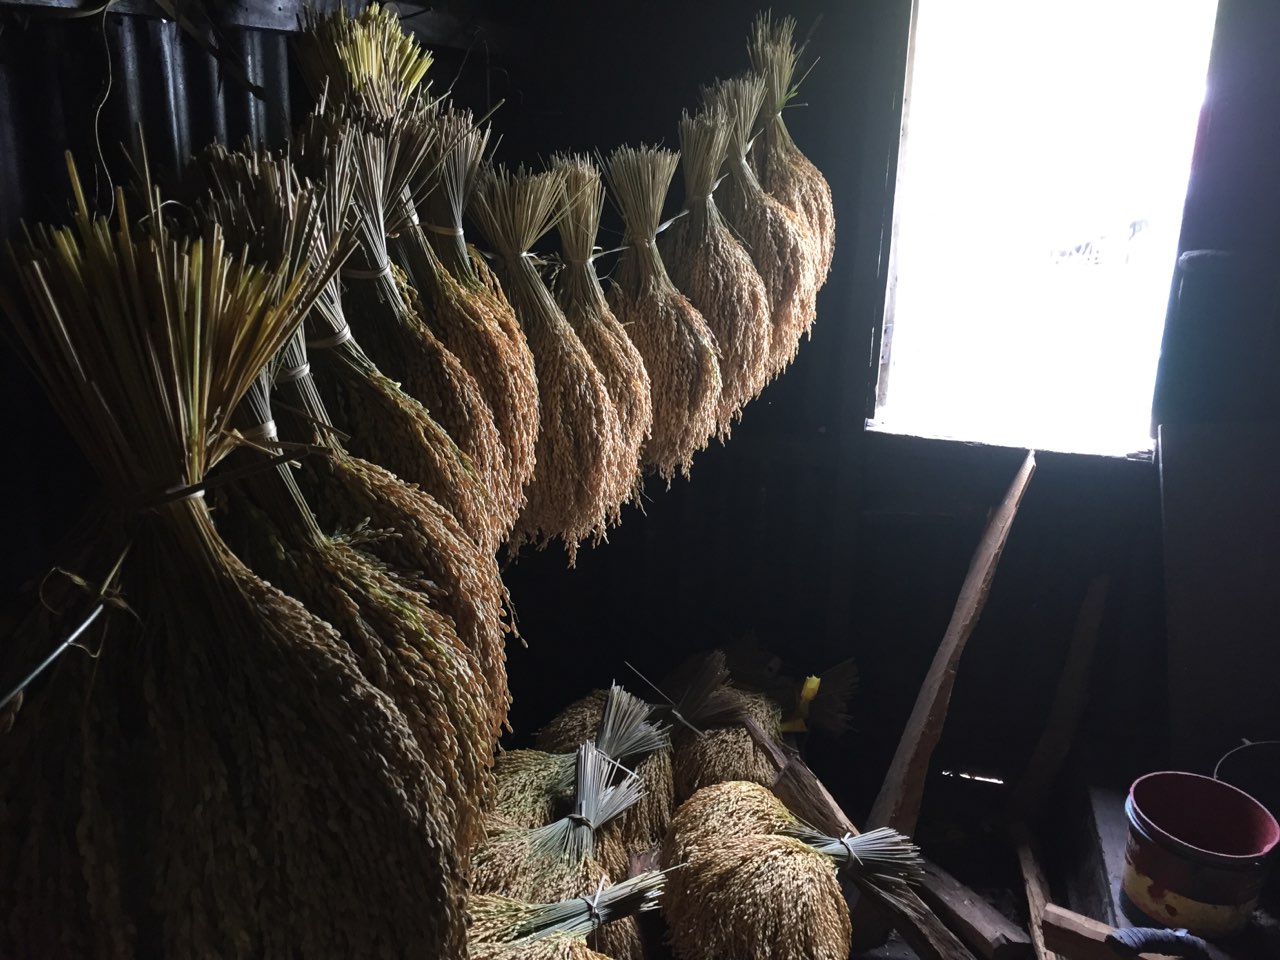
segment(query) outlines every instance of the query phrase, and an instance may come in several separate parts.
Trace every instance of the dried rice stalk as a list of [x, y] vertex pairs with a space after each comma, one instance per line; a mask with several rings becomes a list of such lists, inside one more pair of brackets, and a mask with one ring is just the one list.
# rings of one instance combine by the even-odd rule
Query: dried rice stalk
[[761, 184], [765, 190], [803, 218], [819, 246], [816, 278], [820, 287], [828, 276], [834, 252], [835, 224], [833, 201], [829, 185], [821, 173], [794, 143], [783, 119], [783, 109], [799, 90], [794, 78], [800, 52], [795, 43], [795, 19], [787, 17], [775, 22], [769, 12], [763, 12], [755, 20], [748, 46], [752, 69], [766, 79], [767, 91], [764, 107], [764, 142], [756, 151]]
[[316, 97], [326, 93], [337, 101], [350, 104], [362, 114], [381, 121], [389, 121], [398, 116], [417, 91], [432, 63], [432, 57], [413, 36], [404, 31], [394, 10], [372, 3], [352, 17], [341, 6], [326, 17], [311, 19], [306, 30], [297, 35], [295, 49], [305, 78]]
[[654, 467], [669, 483], [678, 471], [688, 477], [694, 453], [704, 448], [716, 428], [716, 415], [722, 386], [714, 336], [697, 310], [671, 283], [656, 245], [666, 193], [679, 160], [677, 153], [661, 149], [620, 147], [612, 153], [607, 166], [607, 176], [626, 225], [623, 251], [608, 302], [641, 353], [650, 377], [653, 414], [652, 433], [643, 450], [645, 465]]
[[620, 437], [619, 418], [598, 369], [541, 279], [529, 251], [533, 244], [554, 226], [560, 211], [565, 178], [558, 172], [536, 174], [520, 169], [513, 174], [500, 166], [487, 173], [476, 193], [472, 214], [496, 251], [498, 270], [533, 352], [538, 376], [541, 413], [534, 478], [527, 490], [528, 502], [508, 545], [513, 552], [527, 541], [542, 547], [556, 537], [564, 539], [571, 566], [575, 560], [579, 541], [590, 537], [595, 543], [603, 539], [609, 521]]
[[608, 957], [590, 948], [583, 940], [561, 934], [555, 934], [530, 943], [522, 942], [503, 944], [472, 944], [468, 949], [468, 960], [612, 960]]
[[289, 434], [326, 448], [326, 458], [310, 458], [298, 479], [324, 530], [353, 532], [365, 527], [388, 533], [363, 540], [362, 548], [393, 567], [421, 574], [436, 607], [451, 620], [464, 646], [478, 659], [485, 684], [484, 699], [491, 710], [488, 732], [490, 746], [505, 724], [510, 701], [505, 670], [505, 627], [503, 619], [510, 602], [493, 554], [481, 551], [448, 509], [425, 491], [404, 482], [385, 469], [349, 454], [335, 432], [311, 373], [303, 342], [298, 337], [287, 346], [277, 376], [277, 390], [284, 392], [289, 408], [279, 414], [282, 424], [290, 424]]
[[572, 796], [575, 782], [575, 754], [568, 752], [549, 753], [537, 750], [511, 750], [498, 753], [493, 767], [496, 786], [493, 801], [493, 809], [516, 828], [531, 829], [549, 824], [556, 819], [556, 811], [561, 801]]
[[610, 308], [594, 266], [595, 244], [604, 203], [604, 188], [598, 168], [588, 157], [561, 155], [553, 158], [553, 167], [565, 175], [564, 207], [558, 224], [565, 266], [557, 275], [555, 294], [567, 320], [578, 334], [604, 380], [619, 417], [621, 433], [614, 470], [614, 488], [607, 498], [616, 505], [610, 522], [619, 522], [622, 504], [639, 497], [641, 486], [641, 451], [652, 430], [653, 414], [650, 379], [643, 358]]
[[[678, 729], [674, 738], [673, 759], [675, 794], [678, 801], [683, 801], [705, 786], [726, 781], [749, 781], [771, 787], [778, 773], [768, 753], [759, 747], [744, 726], [733, 724], [708, 729], [699, 736], [685, 729]], [[726, 707], [743, 711], [754, 719], [763, 731], [773, 739], [781, 739], [781, 714], [778, 706], [766, 697], [730, 689], [724, 696]]]
[[[524, 488], [533, 475], [535, 447], [539, 422], [537, 380], [533, 356], [504, 295], [499, 297], [479, 282], [471, 266], [461, 225], [463, 212], [470, 197], [486, 149], [488, 130], [476, 126], [469, 114], [446, 109], [432, 120], [439, 130], [425, 168], [439, 175], [434, 189], [427, 193], [423, 206], [429, 222], [424, 226], [416, 221], [401, 231], [396, 247], [401, 261], [409, 270], [425, 306], [420, 312], [431, 331], [474, 379], [497, 426], [498, 460], [493, 497], [504, 533], [509, 532], [525, 502]], [[433, 240], [443, 243], [451, 269], [433, 245]]]
[[725, 957], [751, 957], [760, 960], [848, 960], [851, 931], [849, 912], [832, 860], [796, 839], [783, 836], [729, 834], [687, 863], [682, 870], [683, 896], [666, 898], [662, 909], [670, 927], [670, 940], [680, 960], [718, 960]]
[[731, 183], [724, 211], [749, 252], [768, 293], [773, 325], [770, 343], [771, 368], [775, 376], [783, 371], [795, 357], [802, 337], [810, 328], [816, 313], [818, 247], [805, 220], [765, 191], [746, 162], [750, 139], [765, 93], [765, 81], [757, 75], [722, 81], [702, 93], [707, 107], [722, 110], [731, 118], [732, 130], [728, 160]]
[[[734, 835], [777, 834], [800, 828], [801, 824], [768, 788], [754, 782], [740, 781], [726, 781], [700, 789], [676, 809], [661, 855], [661, 865], [669, 869], [689, 861], [715, 847], [726, 837]], [[682, 896], [681, 880], [684, 874], [675, 869], [672, 875], [672, 891]]]
[[[329, 409], [334, 412], [348, 435], [347, 449], [357, 456], [385, 465], [396, 475], [418, 486], [448, 511], [482, 550], [490, 554], [498, 543], [489, 494], [476, 467], [423, 405], [409, 396], [374, 364], [358, 343], [347, 321], [339, 280], [335, 277], [324, 289], [308, 322], [311, 355], [327, 374], [321, 381]], [[310, 174], [330, 185], [324, 212], [329, 230], [337, 232], [347, 223], [350, 207], [338, 185], [347, 183], [346, 196], [363, 180], [367, 202], [359, 208], [366, 211], [377, 198], [377, 178], [370, 178], [367, 171], [379, 162], [367, 158], [356, 169], [351, 160], [360, 145], [377, 154], [377, 141], [369, 141], [350, 119], [321, 111], [311, 115], [300, 139], [300, 159]], [[386, 242], [377, 215], [356, 218], [364, 246]], [[399, 299], [399, 286], [391, 284], [392, 295]], [[358, 524], [364, 517], [350, 519]]]
[[675, 285], [685, 293], [707, 322], [720, 348], [720, 365], [723, 387], [717, 417], [720, 439], [727, 439], [733, 422], [741, 418], [743, 407], [764, 388], [771, 376], [770, 356], [771, 314], [768, 293], [749, 254], [727, 226], [712, 195], [726, 157], [732, 130], [728, 115], [713, 110], [682, 118], [679, 128], [688, 215], [672, 225], [659, 246]]
[[[627, 851], [637, 851], [651, 848], [665, 837], [675, 803], [671, 747], [669, 742], [650, 751], [632, 767], [644, 785], [644, 795], [617, 822], [615, 830]], [[596, 690], [569, 706], [538, 732], [535, 743], [538, 750], [559, 753], [574, 749], [574, 745], [601, 735], [605, 708], [612, 691]], [[645, 704], [651, 724], [665, 717], [665, 712]]]
[[[666, 879], [663, 873], [651, 871], [612, 886], [601, 884], [593, 894], [549, 904], [535, 904], [492, 895], [473, 895], [468, 905], [471, 920], [468, 945], [470, 956], [525, 958], [560, 957], [599, 957], [585, 945], [601, 938], [600, 928], [657, 907]], [[576, 942], [580, 947], [567, 946]]]
[[[101, 477], [108, 497], [133, 535], [120, 580], [141, 623], [146, 695], [129, 703], [139, 750], [152, 754], [147, 776], [130, 785], [154, 815], [138, 828], [148, 835], [121, 865], [149, 902], [151, 929], [137, 938], [168, 955], [388, 955], [405, 950], [440, 956], [458, 955], [464, 946], [464, 919], [441, 855], [442, 830], [423, 785], [430, 773], [399, 710], [368, 683], [332, 628], [250, 572], [220, 539], [201, 493], [210, 470], [242, 442], [228, 418], [267, 362], [287, 341], [338, 264], [336, 259], [299, 272], [283, 265], [261, 270], [227, 255], [216, 223], [193, 240], [170, 233], [158, 192], [147, 191], [145, 216], [134, 224], [118, 191], [115, 222], [91, 215], [73, 170], [76, 210], [74, 229], [36, 228], [15, 254], [23, 299], [5, 310], [50, 397]], [[4, 884], [4, 913], [30, 893]], [[109, 684], [93, 688], [105, 698], [121, 693]]]

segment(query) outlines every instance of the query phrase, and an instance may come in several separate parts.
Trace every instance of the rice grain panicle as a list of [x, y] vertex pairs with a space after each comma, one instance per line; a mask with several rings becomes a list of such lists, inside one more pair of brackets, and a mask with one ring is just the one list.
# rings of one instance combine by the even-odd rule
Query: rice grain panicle
[[609, 304], [641, 354], [650, 377], [653, 414], [652, 432], [643, 449], [644, 463], [670, 484], [678, 471], [688, 478], [694, 453], [704, 448], [715, 431], [721, 386], [717, 344], [703, 317], [670, 280], [656, 245], [665, 197], [679, 160], [677, 153], [659, 148], [622, 146], [612, 153], [605, 168], [608, 182], [625, 223], [624, 247], [608, 297]]
[[673, 224], [658, 244], [673, 282], [702, 314], [720, 346], [720, 368], [723, 387], [717, 414], [717, 430], [722, 441], [728, 438], [732, 424], [741, 418], [744, 406], [762, 391], [771, 375], [770, 344], [772, 325], [768, 293], [752, 259], [725, 222], [713, 196], [728, 150], [732, 130], [729, 117], [720, 110], [705, 110], [693, 116], [685, 114], [679, 127], [687, 215]]
[[817, 274], [819, 249], [807, 223], [796, 213], [765, 191], [748, 164], [748, 149], [765, 94], [765, 81], [762, 77], [750, 75], [721, 81], [702, 92], [705, 106], [724, 111], [730, 118], [732, 132], [727, 162], [731, 180], [723, 210], [750, 254], [769, 296], [772, 324], [770, 351], [772, 375], [778, 375], [795, 359], [801, 339], [810, 328], [816, 313]]
[[556, 275], [555, 294], [568, 322], [577, 332], [600, 373], [618, 413], [621, 430], [617, 462], [613, 468], [615, 485], [607, 500], [614, 505], [610, 522], [619, 523], [621, 508], [627, 501], [639, 499], [642, 483], [642, 447], [652, 432], [653, 413], [650, 379], [643, 358], [609, 306], [594, 265], [597, 237], [606, 194], [599, 169], [588, 156], [557, 155], [552, 158], [553, 168], [563, 173], [566, 181], [562, 212], [557, 225], [560, 236], [564, 266]]
[[534, 356], [538, 378], [541, 424], [537, 440], [535, 476], [527, 489], [528, 501], [508, 544], [512, 553], [529, 541], [541, 547], [558, 537], [564, 541], [572, 567], [580, 541], [589, 538], [595, 543], [603, 540], [610, 518], [610, 495], [614, 486], [620, 432], [619, 417], [600, 374], [579, 337], [570, 326], [538, 272], [531, 247], [554, 226], [562, 210], [563, 174], [553, 171], [534, 174], [522, 168], [514, 172], [496, 166], [484, 175], [473, 199], [472, 215], [494, 249], [499, 277], [510, 298]]
[[[141, 750], [155, 757], [147, 776], [130, 786], [153, 814], [119, 869], [129, 876], [120, 889], [144, 890], [150, 908], [137, 938], [168, 955], [392, 955], [406, 951], [456, 957], [465, 947], [465, 917], [452, 907], [442, 833], [423, 785], [431, 773], [400, 710], [365, 680], [334, 629], [244, 567], [220, 538], [203, 495], [210, 471], [244, 441], [229, 422], [236, 405], [289, 337], [337, 266], [336, 256], [298, 271], [285, 264], [257, 268], [229, 252], [216, 222], [189, 238], [171, 230], [159, 191], [145, 191], [145, 215], [133, 221], [122, 191], [116, 191], [112, 218], [92, 214], [71, 165], [76, 204], [73, 228], [34, 227], [14, 252], [19, 289], [5, 310], [50, 399], [96, 470], [129, 544], [119, 578], [140, 623], [146, 694], [131, 705]], [[5, 912], [28, 894], [4, 884]], [[120, 692], [98, 686], [104, 698]], [[98, 764], [92, 776], [112, 773]]]
[[[335, 276], [326, 286], [306, 322], [310, 355], [326, 375], [319, 379], [329, 413], [335, 416], [346, 434], [345, 448], [363, 459], [381, 464], [443, 505], [482, 550], [491, 553], [497, 544], [489, 495], [474, 464], [422, 404], [410, 397], [367, 356], [348, 323], [340, 279]], [[308, 119], [298, 139], [300, 149], [296, 155], [305, 173], [330, 185], [324, 214], [330, 230], [342, 230], [351, 215], [351, 198], [362, 176], [369, 185], [368, 170], [379, 162], [366, 157], [357, 165], [354, 160], [357, 150], [380, 151], [377, 139], [369, 140], [348, 114], [322, 104]], [[364, 243], [386, 243], [377, 217], [364, 215], [356, 217]], [[399, 287], [392, 283], [395, 298], [400, 296]]]
[[801, 51], [795, 43], [796, 21], [789, 16], [775, 21], [769, 12], [763, 12], [755, 19], [748, 46], [752, 70], [765, 78], [767, 91], [764, 107], [763, 141], [753, 150], [762, 188], [805, 219], [819, 248], [816, 277], [819, 287], [828, 276], [834, 253], [835, 231], [834, 208], [829, 184], [817, 168], [800, 150], [791, 137], [783, 117], [784, 107], [798, 92], [795, 75]]
[[[589, 742], [577, 748], [575, 766], [575, 789], [572, 812], [551, 824], [539, 828], [509, 831], [490, 836], [478, 849], [473, 864], [472, 891], [476, 894], [495, 894], [530, 902], [551, 897], [565, 899], [588, 896], [610, 886], [612, 878], [602, 861], [596, 833], [634, 804], [644, 789], [637, 776], [626, 772], [621, 780], [614, 782], [618, 765]], [[599, 949], [622, 960], [642, 960], [638, 929], [630, 918], [606, 925], [597, 934]]]
[[[424, 303], [420, 312], [428, 328], [474, 380], [495, 424], [497, 445], [493, 497], [503, 535], [509, 533], [525, 503], [524, 489], [533, 474], [539, 415], [537, 379], [533, 356], [505, 297], [496, 295], [476, 278], [460, 224], [484, 158], [489, 132], [473, 123], [470, 113], [447, 109], [435, 112], [431, 121], [438, 129], [425, 167], [435, 188], [414, 190], [427, 221], [425, 225], [416, 218], [400, 232], [395, 248]], [[433, 244], [439, 239], [452, 269]]]
[[[769, 754], [759, 746], [745, 726], [732, 720], [722, 725], [708, 726], [698, 735], [684, 728], [676, 729], [673, 750], [673, 769], [676, 800], [683, 801], [705, 786], [725, 781], [750, 781], [769, 787], [775, 782], [777, 771]], [[775, 740], [781, 739], [781, 710], [765, 696], [725, 687], [717, 696], [721, 709], [750, 715], [765, 734]]]

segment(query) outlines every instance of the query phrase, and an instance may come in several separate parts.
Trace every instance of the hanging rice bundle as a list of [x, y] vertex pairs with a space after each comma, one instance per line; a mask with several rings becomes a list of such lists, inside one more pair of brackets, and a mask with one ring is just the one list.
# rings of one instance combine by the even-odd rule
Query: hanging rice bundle
[[[700, 735], [687, 729], [679, 729], [674, 739], [673, 764], [676, 800], [683, 801], [703, 787], [726, 781], [749, 781], [768, 786], [773, 784], [777, 776], [777, 770], [769, 754], [758, 745], [746, 727], [731, 721], [726, 725], [707, 728]], [[752, 718], [766, 735], [775, 740], [781, 738], [781, 714], [779, 708], [767, 697], [726, 688], [722, 695], [724, 708], [738, 711]]]
[[730, 118], [718, 110], [706, 110], [692, 117], [686, 114], [679, 124], [682, 162], [688, 215], [673, 224], [659, 245], [673, 281], [703, 316], [720, 346], [720, 368], [723, 385], [717, 416], [720, 439], [727, 439], [733, 422], [741, 418], [743, 407], [761, 391], [771, 377], [770, 342], [772, 323], [768, 293], [750, 256], [726, 224], [712, 195], [724, 163], [732, 132]]
[[[537, 380], [533, 356], [505, 297], [497, 297], [476, 278], [463, 241], [461, 222], [483, 160], [489, 132], [475, 125], [469, 114], [446, 109], [431, 120], [437, 128], [434, 147], [422, 169], [429, 172], [432, 190], [417, 189], [429, 221], [425, 227], [415, 219], [401, 230], [395, 249], [424, 303], [419, 312], [447, 352], [455, 356], [468, 375], [473, 378], [495, 424], [498, 464], [492, 493], [502, 531], [509, 532], [525, 502], [524, 488], [533, 475], [535, 448], [539, 422]], [[453, 270], [446, 266], [427, 234], [437, 235], [447, 243]], [[416, 379], [406, 379], [407, 388], [414, 393]], [[431, 393], [423, 397], [431, 408]]]
[[[216, 223], [192, 240], [170, 232], [158, 192], [147, 192], [145, 216], [133, 223], [121, 192], [115, 197], [115, 222], [91, 215], [75, 176], [76, 225], [69, 229], [36, 228], [15, 254], [23, 299], [5, 310], [51, 399], [98, 473], [132, 539], [119, 579], [141, 624], [147, 695], [130, 705], [155, 759], [148, 778], [130, 785], [154, 814], [144, 828], [150, 836], [120, 866], [147, 893], [149, 930], [138, 938], [166, 955], [393, 955], [408, 950], [434, 956], [459, 956], [466, 933], [442, 841], [448, 826], [433, 817], [428, 767], [400, 710], [367, 682], [334, 629], [250, 572], [221, 541], [203, 496], [209, 471], [243, 441], [228, 419], [264, 366], [292, 334], [337, 265], [336, 258], [306, 271], [254, 267], [228, 255]], [[47, 888], [44, 876], [4, 883], [6, 907], [24, 900], [23, 882]], [[113, 697], [118, 691], [98, 684], [94, 696]]]
[[792, 140], [783, 117], [784, 108], [797, 92], [795, 73], [800, 52], [795, 43], [795, 20], [789, 17], [776, 21], [765, 11], [755, 20], [748, 46], [752, 70], [766, 79], [766, 94], [763, 110], [763, 142], [754, 150], [761, 184], [767, 192], [803, 218], [819, 248], [816, 272], [819, 287], [829, 274], [834, 251], [835, 221], [831, 190], [825, 178]]
[[599, 937], [598, 931], [602, 926], [658, 907], [666, 878], [663, 873], [651, 871], [609, 887], [600, 886], [592, 895], [575, 897], [555, 903], [536, 904], [493, 895], [476, 895], [469, 900], [468, 909], [471, 920], [468, 933], [468, 955], [474, 960], [479, 957], [516, 960], [591, 960], [603, 956], [587, 946]]
[[565, 264], [556, 279], [556, 297], [569, 323], [581, 339], [603, 379], [618, 414], [621, 431], [614, 474], [614, 488], [607, 498], [614, 506], [610, 522], [619, 522], [622, 504], [639, 496], [641, 485], [641, 451], [651, 432], [653, 419], [650, 379], [641, 355], [610, 308], [594, 266], [595, 244], [604, 202], [604, 188], [598, 168], [587, 156], [560, 156], [553, 158], [553, 167], [565, 175], [566, 185], [558, 227]]
[[619, 322], [624, 326], [642, 356], [650, 377], [653, 414], [652, 433], [644, 448], [643, 461], [669, 483], [678, 471], [688, 477], [694, 453], [704, 448], [715, 429], [721, 386], [717, 345], [704, 319], [670, 280], [656, 246], [666, 194], [679, 160], [677, 153], [661, 149], [620, 147], [612, 153], [607, 166], [608, 181], [625, 223], [624, 248], [608, 300]]
[[498, 270], [532, 350], [538, 377], [541, 421], [536, 450], [536, 471], [527, 491], [528, 500], [508, 546], [512, 553], [528, 541], [543, 547], [554, 538], [562, 538], [573, 566], [579, 542], [589, 537], [595, 542], [603, 539], [610, 517], [612, 491], [617, 487], [616, 470], [620, 432], [618, 416], [599, 371], [542, 280], [529, 250], [555, 224], [560, 214], [565, 178], [558, 172], [535, 174], [522, 169], [513, 173], [498, 166], [484, 177], [474, 197], [472, 215], [496, 252]]
[[418, 90], [432, 63], [432, 57], [411, 34], [404, 32], [396, 11], [372, 2], [356, 15], [349, 15], [341, 5], [329, 15], [313, 19], [297, 37], [295, 48], [305, 78], [316, 97], [325, 93], [338, 102], [348, 104], [362, 115], [383, 122], [395, 120]]
[[703, 93], [707, 107], [725, 112], [733, 125], [727, 162], [731, 179], [724, 211], [751, 256], [768, 293], [772, 320], [770, 343], [771, 370], [776, 376], [794, 360], [802, 337], [810, 328], [816, 313], [818, 247], [806, 222], [787, 206], [764, 191], [748, 163], [747, 154], [754, 127], [765, 93], [765, 83], [762, 77], [750, 76], [721, 81]]
[[[630, 773], [614, 783], [617, 765], [589, 742], [577, 748], [573, 810], [567, 817], [546, 826], [497, 834], [486, 840], [477, 851], [473, 863], [472, 889], [474, 894], [497, 894], [516, 899], [532, 901], [553, 896], [565, 899], [588, 896], [609, 885], [611, 878], [602, 860], [596, 833], [635, 802], [644, 788], [637, 777]], [[639, 960], [641, 953], [638, 930], [632, 920], [622, 920], [600, 930], [598, 947], [612, 957]]]
[[[641, 851], [657, 845], [666, 834], [675, 801], [670, 740], [655, 747], [630, 766], [645, 786], [640, 800], [619, 819], [615, 829], [628, 851]], [[538, 732], [535, 743], [538, 750], [559, 753], [574, 749], [574, 745], [602, 736], [606, 705], [613, 691], [597, 690], [570, 705]], [[644, 703], [645, 716], [652, 727], [663, 713]]]
[[505, 670], [505, 613], [510, 602], [493, 554], [481, 551], [447, 508], [429, 494], [369, 461], [350, 455], [328, 417], [326, 406], [314, 381], [303, 342], [299, 336], [287, 345], [275, 377], [277, 389], [285, 395], [285, 409], [278, 415], [288, 434], [325, 448], [327, 456], [310, 458], [298, 479], [323, 529], [359, 539], [361, 548], [399, 571], [413, 571], [422, 579], [419, 588], [429, 594], [435, 607], [451, 620], [458, 637], [478, 661], [483, 685], [483, 699], [491, 711], [487, 731], [490, 745], [505, 724], [510, 701]]
[[[326, 375], [320, 379], [328, 408], [344, 429], [347, 449], [357, 456], [379, 463], [407, 482], [415, 484], [445, 508], [484, 552], [492, 552], [497, 540], [490, 497], [474, 464], [423, 406], [380, 370], [360, 346], [347, 320], [340, 281], [335, 277], [324, 289], [307, 321], [310, 354]], [[357, 170], [351, 161], [361, 143], [376, 151], [349, 117], [322, 110], [312, 113], [299, 138], [301, 169], [328, 185], [325, 215], [328, 228], [335, 233], [347, 225]], [[378, 243], [379, 231], [368, 229], [366, 217], [356, 221], [367, 225], [361, 235], [366, 243]]]

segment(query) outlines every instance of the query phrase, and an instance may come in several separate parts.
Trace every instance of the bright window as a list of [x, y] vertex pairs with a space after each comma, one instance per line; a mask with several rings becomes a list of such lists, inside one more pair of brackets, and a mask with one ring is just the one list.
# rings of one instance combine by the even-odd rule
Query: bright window
[[1217, 0], [917, 0], [899, 164], [877, 411], [870, 427], [889, 432], [1076, 452], [1122, 454], [1151, 450], [1149, 423], [1155, 375], [1212, 35]]

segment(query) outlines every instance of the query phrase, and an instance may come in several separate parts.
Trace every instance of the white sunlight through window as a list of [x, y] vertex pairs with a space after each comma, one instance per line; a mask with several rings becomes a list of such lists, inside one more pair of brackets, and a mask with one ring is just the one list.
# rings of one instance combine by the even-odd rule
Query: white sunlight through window
[[1216, 12], [1216, 0], [917, 0], [898, 174], [877, 410], [872, 430], [1073, 452], [1121, 455], [1151, 450], [1149, 423], [1154, 382]]

